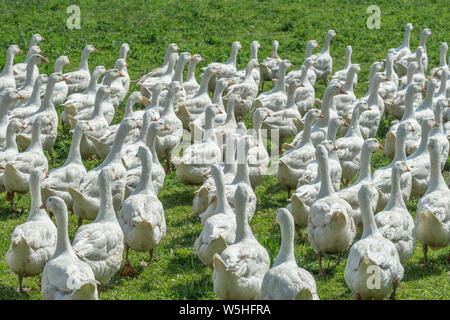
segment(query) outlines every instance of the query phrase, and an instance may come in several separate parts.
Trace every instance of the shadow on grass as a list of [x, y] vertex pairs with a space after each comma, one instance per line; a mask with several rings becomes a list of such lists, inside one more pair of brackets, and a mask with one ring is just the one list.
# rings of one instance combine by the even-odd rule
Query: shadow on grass
[[23, 293], [19, 293], [18, 290], [14, 287], [2, 284], [0, 284], [0, 294], [1, 300], [27, 300], [31, 299], [31, 298], [29, 294], [25, 292]]
[[412, 281], [426, 278], [439, 275], [445, 270], [448, 270], [448, 265], [446, 265], [446, 255], [441, 255], [437, 257], [432, 257], [428, 256], [428, 260], [429, 266], [423, 266], [423, 257], [419, 263], [409, 263], [403, 266], [405, 270], [404, 274], [403, 281]]

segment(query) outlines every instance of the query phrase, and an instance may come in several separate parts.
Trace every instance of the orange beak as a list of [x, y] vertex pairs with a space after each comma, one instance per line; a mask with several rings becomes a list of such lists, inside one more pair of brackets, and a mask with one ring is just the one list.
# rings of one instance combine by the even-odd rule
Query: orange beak
[[217, 75], [221, 75], [221, 72], [217, 70], [216, 73]]
[[90, 131], [94, 131], [95, 130], [91, 127], [93, 126], [89, 126], [88, 130]]
[[410, 172], [411, 170], [407, 165], [406, 170], [406, 172]]
[[292, 68], [296, 67], [291, 63], [290, 66]]
[[344, 122], [344, 126], [348, 127], [349, 125], [349, 123], [348, 122]]
[[333, 150], [338, 150], [338, 148], [335, 144], [333, 147]]
[[120, 77], [125, 77], [125, 76], [121, 71], [119, 74]]
[[23, 54], [23, 52], [20, 48], [19, 50], [19, 54]]
[[439, 127], [440, 126], [436, 121], [434, 124], [434, 127]]
[[168, 130], [169, 132], [170, 128], [170, 127], [165, 124], [164, 126], [164, 130]]
[[43, 57], [41, 60], [41, 62], [46, 63], [49, 61], [49, 60]]
[[47, 172], [45, 175], [45, 178], [48, 178], [49, 176], [49, 174]]
[[24, 99], [24, 96], [23, 95], [19, 93], [18, 95], [19, 99]]
[[390, 81], [390, 78], [386, 77], [386, 81]]
[[369, 106], [368, 105], [368, 110], [372, 110], [373, 109]]
[[193, 57], [192, 56], [190, 60], [193, 61], [197, 60]]
[[119, 178], [116, 174], [115, 179], [115, 180], [119, 180]]
[[383, 145], [380, 143], [379, 145], [379, 149], [384, 149]]
[[322, 114], [324, 113], [320, 113], [319, 118], [324, 118], [326, 117]]
[[202, 56], [201, 60], [202, 62], [206, 61]]
[[267, 117], [271, 117], [271, 115], [268, 111], [267, 113]]
[[321, 48], [320, 45], [317, 44], [316, 48]]
[[137, 128], [139, 128], [139, 129], [143, 127], [139, 124], [137, 124]]
[[100, 51], [98, 49], [94, 47], [93, 51], [94, 49], [94, 53], [96, 51]]
[[39, 208], [42, 209], [47, 210], [46, 204], [42, 204]]
[[68, 80], [67, 79], [67, 77], [63, 76], [62, 79], [64, 81]]

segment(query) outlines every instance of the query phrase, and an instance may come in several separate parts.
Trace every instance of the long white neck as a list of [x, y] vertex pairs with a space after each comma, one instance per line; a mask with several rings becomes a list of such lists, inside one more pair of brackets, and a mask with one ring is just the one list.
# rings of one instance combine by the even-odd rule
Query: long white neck
[[433, 126], [428, 125], [424, 122], [422, 125], [421, 134], [421, 141], [418, 148], [417, 149], [409, 158], [416, 156], [423, 153], [428, 152], [428, 147], [429, 139], [432, 127]]
[[280, 91], [285, 92], [286, 88], [285, 83], [285, 79], [287, 68], [283, 63], [281, 65], [280, 63], [278, 74], [278, 80], [273, 90], [274, 91]]
[[57, 59], [54, 66], [54, 72], [57, 73], [63, 73], [63, 68], [65, 64], [64, 63], [62, 60]]
[[[25, 152], [27, 152], [33, 150], [38, 150], [42, 151], [42, 145], [40, 137], [41, 137], [40, 126], [41, 125], [35, 125], [35, 123], [33, 123], [32, 130], [31, 142], [28, 148], [27, 148]], [[36, 120], [35, 120], [33, 121], [38, 121]]]
[[391, 194], [386, 206], [384, 209], [386, 211], [390, 210], [394, 208], [401, 208], [406, 209], [406, 206], [402, 197], [401, 190], [401, 173], [396, 171], [394, 167], [392, 169], [392, 177]]
[[78, 165], [83, 165], [80, 151], [80, 143], [83, 136], [83, 131], [80, 126], [76, 126], [74, 131], [70, 148], [68, 156], [64, 164], [64, 165], [68, 165], [69, 163], [80, 164]]
[[237, 48], [233, 47], [230, 54], [229, 59], [224, 63], [229, 64], [230, 64], [234, 66], [236, 69], [236, 60], [238, 51]]
[[64, 206], [59, 213], [55, 214], [56, 223], [57, 227], [57, 242], [55, 251], [54, 256], [55, 257], [66, 252], [75, 255], [69, 239], [68, 230], [68, 217], [67, 210]]
[[312, 52], [315, 47], [314, 45], [308, 43], [307, 47], [306, 45], [305, 55], [305, 59], [309, 58], [312, 54]]
[[29, 221], [39, 216], [45, 216], [47, 215], [45, 211], [46, 210], [40, 209], [41, 201], [42, 201], [41, 196], [41, 191], [39, 177], [36, 175], [32, 173], [30, 176], [30, 184], [29, 186], [31, 199], [31, 203], [29, 215], [27, 219], [27, 221]]
[[370, 146], [366, 143], [364, 143], [362, 147], [361, 154], [360, 170], [360, 174], [355, 184], [365, 180], [371, 181], [371, 160], [373, 152], [374, 151], [368, 147]]
[[404, 38], [401, 46], [404, 47], [405, 47], [409, 48], [410, 46], [410, 39], [411, 29], [406, 29], [404, 34]]
[[179, 58], [177, 63], [176, 66], [174, 75], [172, 79], [172, 82], [177, 81], [181, 84], [183, 83], [183, 73], [185, 65], [188, 62], [182, 54]]
[[381, 82], [379, 78], [374, 78], [372, 82], [371, 80], [370, 87], [370, 93], [368, 99], [368, 104], [371, 105], [378, 105], [378, 93]]
[[440, 161], [442, 156], [439, 152], [434, 152], [430, 153], [430, 164], [431, 168], [430, 177], [430, 182], [428, 187], [425, 193], [429, 193], [439, 187], [444, 188], [448, 188], [446, 183], [442, 175], [441, 170], [441, 165]]
[[211, 72], [207, 74], [204, 74], [202, 78], [201, 77], [200, 87], [196, 95], [198, 95], [203, 94], [208, 92], [208, 84], [213, 75], [215, 75], [215, 73], [213, 72]]
[[28, 101], [28, 105], [37, 105], [41, 106], [41, 97], [40, 90], [42, 85], [42, 81], [39, 77], [37, 78], [36, 79], [33, 88], [32, 94], [29, 100]]
[[112, 163], [121, 163], [121, 151], [124, 145], [124, 142], [127, 135], [130, 129], [120, 126], [116, 135], [112, 146], [107, 156], [100, 166], [102, 168]]
[[307, 114], [306, 118], [305, 116], [305, 121], [304, 125], [302, 138], [300, 142], [297, 146], [296, 149], [298, 149], [302, 147], [307, 144], [311, 145], [312, 144], [311, 133], [312, 124], [313, 120], [311, 116], [307, 116], [310, 114]]
[[249, 176], [249, 170], [247, 160], [248, 155], [247, 154], [247, 150], [244, 151], [246, 152], [238, 152], [237, 167], [237, 169], [235, 177], [232, 183], [233, 184], [234, 184], [244, 183], [251, 187]]
[[349, 128], [346, 133], [345, 136], [346, 137], [354, 136], [358, 137], [362, 137], [359, 124], [359, 119], [361, 111], [361, 107], [359, 107], [358, 105], [353, 109], [352, 114], [351, 122]]
[[56, 83], [55, 81], [50, 78], [47, 84], [46, 90], [43, 101], [41, 105], [39, 110], [43, 111], [46, 110], [52, 110], [56, 112], [56, 110], [53, 101], [53, 94]]
[[336, 141], [336, 139], [337, 131], [339, 127], [337, 122], [332, 120], [332, 121], [329, 122], [329, 124], [327, 132], [326, 140], [329, 140], [333, 142], [334, 144]]
[[355, 76], [357, 72], [356, 69], [350, 68], [349, 68], [348, 69], [346, 80], [343, 87], [344, 87], [344, 90], [348, 92], [353, 92], [354, 88], [353, 87]]
[[331, 35], [327, 33], [325, 40], [324, 47], [322, 48], [321, 53], [329, 53], [330, 51], [330, 45], [332, 37]]
[[86, 90], [84, 93], [93, 93], [93, 94], [97, 91], [98, 81], [101, 75], [101, 73], [99, 72], [95, 72], [95, 70], [92, 74], [90, 81]]
[[401, 121], [403, 121], [409, 119], [415, 119], [415, 115], [414, 98], [415, 98], [413, 85], [410, 85], [407, 89], [405, 97], [405, 108], [404, 113], [401, 119]]
[[229, 205], [226, 195], [224, 176], [223, 172], [220, 170], [218, 170], [219, 175], [213, 176], [214, 182], [215, 180], [216, 191], [217, 203], [215, 213], [225, 213], [232, 212], [232, 210], [230, 206]]
[[149, 148], [152, 154], [152, 160], [154, 164], [159, 165], [161, 165], [160, 164], [156, 149], [156, 138], [158, 133], [155, 127], [150, 126], [148, 130], [147, 136], [147, 140], [146, 141]]
[[111, 189], [111, 183], [108, 177], [106, 177], [100, 172], [99, 182], [100, 192], [100, 209], [94, 223], [99, 222], [114, 222], [118, 224], [118, 221], [114, 210]]
[[141, 158], [142, 168], [141, 178], [133, 194], [137, 194], [142, 192], [155, 194], [155, 191], [152, 179], [152, 160], [150, 157], [151, 153], [147, 154], [146, 152], [145, 158]]
[[424, 32], [422, 32], [421, 35], [420, 42], [419, 46], [422, 46], [424, 49], [426, 53], [426, 44], [427, 34]]
[[347, 48], [346, 51], [346, 56], [344, 69], [349, 69], [351, 65], [351, 60], [352, 50], [351, 48]]
[[426, 109], [432, 109], [433, 103], [434, 94], [436, 89], [436, 85], [431, 81], [430, 80], [427, 84], [426, 94], [424, 99], [420, 106], [422, 107], [426, 107]]
[[248, 220], [246, 208], [246, 202], [241, 202], [237, 201], [235, 207], [236, 205], [236, 231], [235, 242], [233, 243], [237, 243], [247, 239], [255, 239], [248, 223]]
[[219, 85], [217, 82], [214, 92], [212, 102], [214, 104], [216, 104], [220, 107], [218, 108], [224, 109], [223, 102], [222, 98], [224, 90], [225, 90], [225, 86]]
[[[6, 134], [6, 142], [5, 151], [8, 150], [12, 150], [16, 151], [18, 150], [16, 141], [16, 137], [15, 128], [13, 124], [11, 123], [12, 124], [8, 124]], [[1, 120], [1, 115], [0, 118]]]
[[439, 88], [439, 92], [438, 90], [437, 95], [445, 95], [446, 93], [447, 88], [448, 72], [446, 72], [445, 70], [441, 72], [441, 83]]
[[447, 65], [446, 57], [448, 49], [448, 46], [444, 45], [441, 45], [440, 56], [440, 62], [439, 67], [446, 67]]
[[286, 215], [281, 216], [280, 221], [279, 220], [282, 237], [280, 250], [276, 259], [274, 263], [273, 267], [277, 266], [285, 262], [295, 262], [294, 247], [294, 224], [293, 219], [287, 216], [288, 212]]
[[195, 75], [195, 71], [196, 67], [199, 62], [200, 61], [195, 60], [191, 60], [188, 65], [187, 77], [187, 81], [191, 81], [195, 80], [196, 82]]
[[30, 58], [27, 62], [26, 71], [26, 79], [23, 88], [28, 88], [33, 86], [34, 84], [35, 78], [33, 78], [34, 70], [34, 69], [37, 64], [35, 60]]
[[397, 161], [406, 161], [405, 143], [406, 139], [406, 129], [402, 131], [401, 130], [397, 130], [397, 134], [395, 146], [395, 153], [393, 161], [392, 159], [392, 164], [393, 164]]
[[321, 159], [318, 159], [320, 179], [321, 182], [319, 194], [318, 193], [317, 199], [320, 199], [331, 195], [335, 193], [335, 192], [331, 183], [331, 180], [329, 171], [328, 156], [325, 162]]
[[371, 203], [370, 199], [359, 199], [364, 201], [360, 201], [361, 214], [363, 225], [363, 233], [361, 239], [363, 239], [369, 236], [371, 236], [379, 232], [374, 218], [373, 213], [374, 208], [371, 207]]
[[12, 50], [8, 50], [7, 53], [5, 64], [0, 74], [1, 76], [8, 75], [13, 75], [13, 66], [15, 55]]
[[78, 69], [79, 70], [83, 70], [89, 72], [88, 59], [90, 52], [87, 50], [83, 50], [81, 58], [80, 65]]

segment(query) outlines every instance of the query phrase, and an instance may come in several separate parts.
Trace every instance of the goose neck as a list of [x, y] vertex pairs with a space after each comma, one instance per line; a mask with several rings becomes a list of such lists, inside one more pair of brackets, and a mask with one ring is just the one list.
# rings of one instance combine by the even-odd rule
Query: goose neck
[[229, 58], [226, 62], [226, 64], [230, 64], [234, 66], [236, 69], [236, 60], [238, 52], [238, 50], [233, 47], [230, 54]]
[[371, 180], [371, 160], [373, 152], [373, 150], [370, 150], [367, 144], [363, 144], [363, 147], [361, 152], [360, 173], [360, 174], [357, 180], [357, 183], [364, 180]]
[[414, 97], [414, 95], [413, 88], [410, 86], [407, 90], [405, 98], [405, 110], [403, 115], [401, 119], [401, 121], [403, 121], [407, 119], [415, 119]]
[[279, 265], [285, 262], [295, 262], [294, 247], [294, 226], [293, 221], [288, 220], [287, 217], [283, 217], [280, 221], [280, 227], [282, 236], [280, 250], [276, 259], [274, 263], [274, 267]]
[[183, 55], [178, 59], [178, 61], [175, 68], [175, 72], [173, 76], [172, 81], [178, 81], [181, 85], [183, 82], [183, 73], [185, 65], [187, 61], [185, 59]]
[[325, 40], [323, 50], [322, 48], [321, 53], [329, 53], [330, 49], [330, 45], [332, 37], [330, 34], [327, 34]]
[[35, 183], [30, 183], [30, 191], [31, 203], [29, 217], [28, 215], [27, 221], [29, 221], [35, 218], [35, 217], [47, 215], [45, 211], [42, 209], [40, 209], [41, 201], [42, 203], [41, 196], [41, 192], [40, 183], [39, 181], [35, 181]]
[[421, 136], [421, 140], [419, 146], [413, 155], [416, 155], [421, 154], [428, 151], [428, 144], [431, 131], [431, 127], [430, 127], [426, 125], [422, 125]]
[[210, 80], [215, 73], [214, 72], [210, 72], [212, 73], [204, 74], [202, 78], [201, 77], [200, 87], [198, 91], [197, 95], [203, 94], [208, 92], [208, 85]]
[[374, 80], [370, 85], [370, 91], [368, 101], [368, 105], [377, 104], [378, 98], [378, 93], [381, 82], [378, 80]]
[[232, 210], [228, 203], [226, 195], [224, 178], [223, 173], [220, 173], [218, 177], [215, 177], [216, 193], [217, 200], [217, 204], [215, 212], [218, 213], [227, 213], [232, 211]]
[[301, 140], [297, 147], [300, 148], [308, 144], [312, 144], [311, 134], [312, 124], [312, 120], [310, 117], [306, 117], [303, 130], [303, 135]]
[[61, 208], [61, 212], [55, 214], [55, 218], [57, 227], [57, 242], [54, 257], [63, 253], [68, 252], [74, 254], [73, 249], [70, 242], [68, 232], [68, 220], [67, 209], [65, 208]]
[[364, 201], [360, 201], [361, 213], [362, 220], [363, 224], [363, 233], [361, 239], [371, 236], [377, 233], [378, 229], [374, 218], [373, 211], [374, 208], [371, 207], [371, 203], [370, 199], [364, 199]]
[[431, 191], [433, 190], [439, 186], [443, 186], [445, 188], [447, 187], [446, 183], [442, 175], [441, 170], [442, 169], [441, 164], [440, 158], [443, 157], [438, 153], [434, 152], [430, 153], [430, 163], [431, 167], [430, 178], [429, 190], [426, 191]]
[[349, 128], [345, 136], [345, 137], [356, 136], [362, 137], [360, 130], [359, 123], [359, 119], [361, 111], [360, 107], [356, 106], [353, 111]]
[[100, 173], [99, 181], [100, 187], [100, 209], [96, 218], [93, 222], [107, 221], [112, 222], [116, 221], [117, 223], [117, 218], [113, 206], [113, 202], [111, 190], [111, 183], [107, 177], [105, 177]]
[[87, 50], [83, 50], [81, 58], [80, 65], [78, 69], [79, 70], [84, 70], [89, 72], [88, 59], [90, 52]]
[[160, 165], [160, 164], [156, 149], [156, 144], [157, 130], [156, 130], [152, 127], [151, 126], [148, 130], [147, 137], [147, 145], [149, 148], [152, 154], [152, 158], [153, 164]]
[[66, 165], [70, 163], [73, 163], [83, 165], [80, 150], [80, 146], [81, 140], [83, 136], [83, 131], [78, 125], [75, 129], [72, 139], [72, 141], [67, 159], [64, 165]]
[[422, 104], [422, 106], [424, 106], [428, 109], [432, 109], [433, 101], [435, 90], [436, 88], [434, 84], [430, 84], [430, 82], [427, 86], [426, 94]]
[[447, 65], [446, 57], [448, 49], [448, 47], [444, 46], [442, 46], [440, 52], [440, 62], [439, 67], [446, 67]]
[[356, 70], [352, 68], [349, 68], [347, 74], [346, 80], [344, 84], [344, 90], [348, 92], [353, 92], [353, 85], [356, 73]]
[[12, 75], [13, 71], [13, 65], [15, 56], [12, 50], [8, 50], [4, 67], [1, 73], [1, 75], [5, 75], [7, 74]]
[[23, 88], [32, 87], [34, 84], [35, 79], [33, 78], [34, 70], [34, 69], [37, 64], [31, 60], [32, 61], [27, 61], [26, 70], [26, 77], [25, 82]]
[[406, 161], [405, 143], [406, 141], [406, 132], [402, 131], [405, 133], [404, 134], [399, 132], [399, 130], [397, 130], [398, 133], [396, 138], [394, 159], [392, 160], [392, 164], [393, 164], [397, 161]]
[[100, 73], [98, 73], [94, 71], [91, 77], [87, 88], [85, 92], [88, 93], [95, 93], [97, 89], [98, 81], [100, 77]]
[[312, 52], [315, 46], [309, 44], [306, 46], [305, 53], [305, 59], [309, 58], [312, 54]]
[[38, 77], [35, 81], [33, 88], [32, 94], [28, 102], [28, 104], [39, 105], [40, 107], [41, 103], [41, 99], [40, 90], [42, 84], [40, 79]]
[[[17, 146], [15, 129], [12, 124], [7, 127], [6, 136], [6, 143], [5, 150], [18, 150]], [[2, 118], [0, 115], [0, 122]]]
[[161, 111], [160, 116], [162, 118], [164, 118], [168, 116], [175, 116], [174, 107], [173, 108], [174, 100], [174, 95], [170, 93], [167, 93], [163, 110]]
[[47, 84], [47, 85], [43, 101], [41, 105], [40, 110], [55, 110], [55, 108], [53, 102], [53, 98], [54, 88], [56, 83], [54, 81], [50, 80], [49, 80]]
[[394, 168], [392, 168], [392, 177], [391, 194], [387, 204], [384, 210], [386, 211], [395, 208], [406, 208], [406, 206], [402, 197], [401, 190], [400, 179], [401, 181], [401, 174], [395, 172]]
[[328, 158], [326, 162], [322, 161], [318, 161], [320, 178], [321, 183], [320, 188], [319, 195], [318, 193], [317, 199], [320, 199], [331, 195], [335, 193], [335, 192], [332, 186], [331, 181], [329, 170]]
[[152, 162], [148, 156], [144, 159], [142, 159], [142, 169], [141, 178], [135, 190], [134, 194], [140, 193], [140, 192], [144, 191], [146, 192], [155, 194], [155, 190], [153, 185], [152, 176]]
[[253, 238], [253, 235], [249, 225], [248, 222], [247, 214], [246, 209], [246, 203], [242, 203], [244, 204], [236, 204], [237, 207], [239, 207], [239, 213], [236, 213], [236, 230], [235, 243], [241, 242], [241, 241]]
[[402, 43], [402, 47], [406, 47], [409, 48], [410, 46], [410, 39], [411, 29], [406, 29], [404, 34], [404, 38]]
[[191, 81], [196, 80], [195, 77], [195, 73], [196, 67], [198, 63], [197, 61], [193, 60], [191, 60], [188, 65], [187, 77], [187, 81]]
[[273, 91], [280, 91], [285, 92], [286, 90], [285, 80], [286, 74], [286, 70], [287, 70], [283, 63], [279, 66], [278, 80]]

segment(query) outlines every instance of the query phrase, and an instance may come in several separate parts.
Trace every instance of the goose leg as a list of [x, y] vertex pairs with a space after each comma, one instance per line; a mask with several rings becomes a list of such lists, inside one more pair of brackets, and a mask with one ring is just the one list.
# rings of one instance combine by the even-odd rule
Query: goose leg
[[391, 300], [396, 300], [397, 294], [397, 290], [399, 283], [398, 278], [395, 278], [393, 282], [393, 291], [390, 297]]
[[134, 275], [138, 273], [136, 269], [133, 267], [129, 261], [128, 253], [129, 249], [129, 247], [126, 243], [125, 245], [126, 257], [124, 266], [123, 266], [121, 271], [120, 274], [121, 276], [125, 276]]
[[84, 220], [80, 217], [78, 220], [78, 228], [82, 225], [83, 221]]
[[356, 300], [362, 300], [361, 296], [358, 292], [356, 295]]
[[288, 199], [292, 198], [291, 197], [291, 189], [288, 189]]
[[149, 262], [151, 265], [153, 256], [154, 250], [154, 249], [153, 249], [149, 251]]
[[338, 256], [338, 260], [336, 266], [339, 266], [341, 261], [342, 255], [342, 251], [340, 251]]
[[322, 255], [320, 251], [318, 253], [319, 270], [319, 277], [322, 277], [326, 275], [324, 271], [323, 272], [322, 263]]
[[24, 292], [23, 289], [22, 283], [23, 277], [19, 275], [18, 277], [19, 285], [19, 292], [22, 293]]
[[427, 257], [428, 247], [426, 244], [423, 244], [422, 247], [422, 249], [424, 257], [424, 261], [423, 266], [426, 266], [430, 265], [428, 263]]
[[170, 154], [168, 151], [166, 154], [166, 158], [165, 171], [166, 175], [170, 174], [171, 173], [171, 169]]
[[10, 213], [13, 213], [14, 216], [14, 214], [19, 212], [19, 210], [15, 209], [14, 206], [14, 200], [15, 192], [7, 192], [6, 199], [6, 201], [10, 201]]

